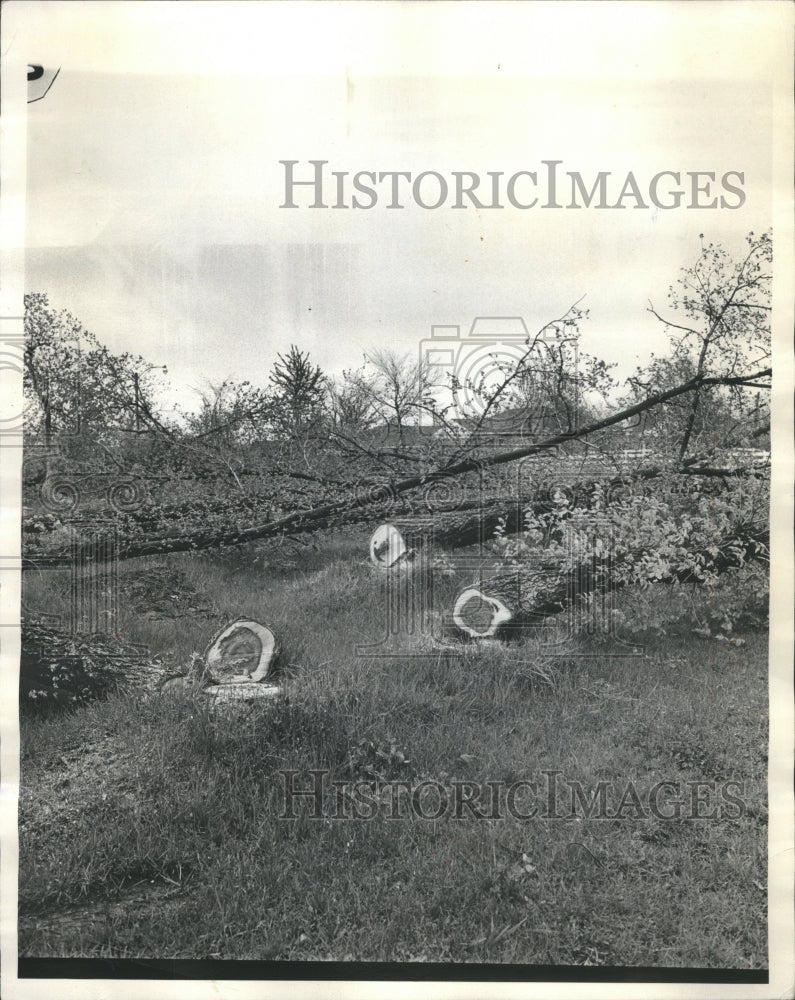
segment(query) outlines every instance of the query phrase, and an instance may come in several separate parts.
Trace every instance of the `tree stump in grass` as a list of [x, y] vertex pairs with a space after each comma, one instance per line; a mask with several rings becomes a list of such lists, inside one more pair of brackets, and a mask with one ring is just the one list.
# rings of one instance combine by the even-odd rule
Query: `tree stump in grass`
[[247, 617], [240, 617], [226, 626], [217, 633], [206, 649], [204, 659], [209, 679], [214, 683], [255, 682], [263, 681], [271, 671], [277, 650], [275, 636], [269, 628]]
[[468, 635], [478, 638], [490, 638], [495, 634], [500, 626], [511, 620], [513, 614], [500, 600], [486, 595], [476, 588], [470, 587], [463, 591], [456, 600], [452, 615], [454, 624]]
[[281, 693], [281, 686], [266, 682], [274, 663], [277, 652], [276, 640], [270, 629], [249, 618], [241, 617], [229, 624], [217, 634], [208, 647], [204, 657], [208, 675], [214, 683], [205, 688], [204, 693], [216, 703], [243, 704], [274, 697]]
[[161, 693], [200, 693], [216, 700], [246, 701], [275, 696], [282, 689], [277, 685], [265, 682], [270, 676], [278, 651], [274, 634], [268, 627], [247, 617], [240, 617], [219, 630], [210, 642], [202, 656], [194, 653], [189, 673], [167, 679], [161, 686]]

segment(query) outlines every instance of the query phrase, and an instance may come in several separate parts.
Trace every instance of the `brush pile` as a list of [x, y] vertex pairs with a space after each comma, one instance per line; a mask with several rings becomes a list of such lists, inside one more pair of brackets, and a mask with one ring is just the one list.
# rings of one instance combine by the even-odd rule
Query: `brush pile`
[[23, 622], [20, 667], [20, 706], [22, 711], [37, 713], [76, 706], [102, 697], [119, 688], [150, 688], [162, 675], [162, 669], [154, 664], [143, 649], [126, 644], [104, 634], [73, 634], [51, 625]]

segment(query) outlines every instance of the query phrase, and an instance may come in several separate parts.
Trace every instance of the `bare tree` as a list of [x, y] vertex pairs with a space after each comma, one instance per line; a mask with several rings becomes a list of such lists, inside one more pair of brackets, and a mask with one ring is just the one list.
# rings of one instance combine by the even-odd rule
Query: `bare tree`
[[372, 379], [363, 383], [363, 390], [370, 394], [373, 408], [383, 423], [396, 428], [399, 444], [403, 446], [406, 427], [418, 422], [422, 411], [432, 406], [433, 366], [407, 353], [401, 354], [392, 349], [376, 349], [365, 355], [366, 361], [372, 371]]
[[352, 370], [345, 370], [340, 378], [329, 380], [327, 386], [327, 406], [331, 430], [349, 434], [371, 429], [377, 421], [378, 417], [375, 401], [377, 394], [374, 375], [363, 368]]

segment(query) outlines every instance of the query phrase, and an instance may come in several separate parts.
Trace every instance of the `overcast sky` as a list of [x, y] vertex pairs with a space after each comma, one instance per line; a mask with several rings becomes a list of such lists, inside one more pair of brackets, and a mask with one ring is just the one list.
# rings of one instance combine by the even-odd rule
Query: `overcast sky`
[[[329, 4], [101, 3], [10, 4], [14, 48], [28, 60], [61, 69], [47, 98], [28, 106], [26, 290], [48, 292], [52, 306], [68, 309], [111, 348], [133, 350], [168, 368], [180, 401], [190, 403], [192, 386], [228, 375], [264, 383], [276, 354], [296, 342], [330, 373], [358, 364], [367, 347], [388, 346], [415, 351], [434, 323], [469, 326], [476, 315], [522, 315], [531, 329], [557, 316], [582, 295], [592, 317], [583, 330], [583, 347], [628, 369], [664, 344], [657, 323], [644, 311], [650, 298], [663, 307], [668, 286], [699, 251], [699, 233], [739, 250], [748, 230], [761, 231], [771, 222], [773, 8], [763, 4]], [[298, 160], [301, 178], [310, 176], [309, 159], [328, 160], [328, 171], [464, 171], [543, 171], [542, 160], [562, 160], [560, 171], [579, 171], [590, 188], [599, 170], [621, 179], [632, 170], [642, 190], [658, 171], [743, 172], [744, 205], [708, 210], [610, 209], [453, 210], [449, 207], [388, 210], [384, 186], [378, 206], [366, 211], [284, 207], [284, 159]], [[308, 188], [295, 199], [306, 207]]]

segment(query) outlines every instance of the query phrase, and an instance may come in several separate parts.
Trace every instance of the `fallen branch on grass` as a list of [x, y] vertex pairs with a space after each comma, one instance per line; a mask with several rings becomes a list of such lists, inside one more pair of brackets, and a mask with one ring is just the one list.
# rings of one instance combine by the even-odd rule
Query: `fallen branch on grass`
[[99, 633], [89, 634], [70, 633], [62, 627], [23, 620], [19, 684], [20, 706], [23, 711], [40, 712], [60, 708], [70, 708], [106, 695], [117, 688], [145, 688], [154, 686], [162, 669], [152, 662], [145, 649], [120, 642], [117, 638]]

